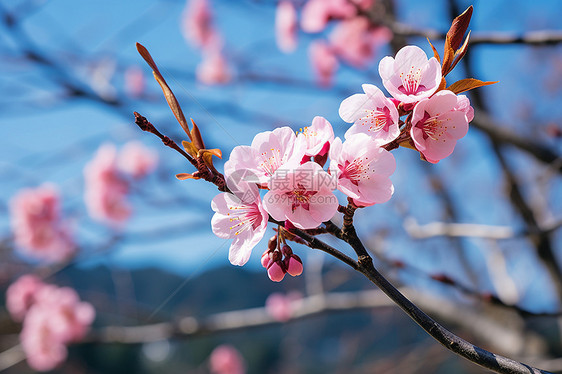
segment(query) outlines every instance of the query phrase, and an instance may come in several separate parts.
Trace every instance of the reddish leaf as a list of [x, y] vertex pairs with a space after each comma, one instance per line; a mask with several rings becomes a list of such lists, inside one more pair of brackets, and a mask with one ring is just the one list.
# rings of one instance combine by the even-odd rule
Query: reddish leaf
[[447, 38], [449, 38], [451, 46], [455, 51], [461, 46], [464, 36], [468, 28], [471, 18], [473, 11], [473, 6], [471, 5], [460, 15], [456, 17], [453, 21], [450, 29], [447, 34]]
[[469, 31], [462, 46], [455, 53], [455, 59], [451, 67], [451, 70], [455, 69], [454, 68], [466, 54], [470, 35], [471, 32]]
[[203, 160], [208, 167], [213, 168], [214, 168], [212, 162], [212, 156], [215, 156], [222, 159], [222, 153], [220, 149], [203, 149], [199, 151], [199, 155], [203, 158]]
[[439, 64], [441, 61], [440, 57], [436, 49], [432, 43], [431, 42], [429, 38], [427, 38], [428, 41], [433, 51], [434, 55], [434, 57], [438, 60]]
[[453, 62], [454, 58], [454, 51], [451, 45], [448, 35], [447, 34], [445, 41], [444, 50], [444, 54], [442, 66], [442, 74], [444, 78], [451, 70], [451, 66]]
[[147, 63], [153, 70], [153, 74], [155, 78], [161, 87], [167, 102], [175, 116], [177, 120], [190, 139], [192, 139], [188, 124], [179, 104], [176, 98], [160, 72], [156, 64], [147, 49], [139, 43], [136, 43], [136, 46], [139, 53]]
[[187, 173], [180, 173], [175, 175], [178, 180], [197, 179], [201, 179], [199, 177], [195, 177], [191, 174]]
[[199, 150], [190, 142], [186, 141], [182, 141], [182, 145], [187, 153], [193, 157], [196, 158]]
[[192, 124], [191, 137], [193, 145], [198, 149], [203, 149], [205, 148], [203, 140], [200, 131], [197, 126], [193, 119], [190, 119]]
[[450, 86], [447, 89], [457, 94], [476, 88], [497, 83], [498, 81], [493, 82], [489, 81], [484, 82], [473, 78], [468, 78], [457, 81]]

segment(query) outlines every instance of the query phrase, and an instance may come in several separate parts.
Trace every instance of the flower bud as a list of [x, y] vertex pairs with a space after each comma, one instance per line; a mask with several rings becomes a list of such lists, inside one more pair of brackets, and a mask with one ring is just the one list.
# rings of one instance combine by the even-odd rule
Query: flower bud
[[285, 275], [285, 271], [282, 266], [282, 262], [271, 262], [267, 270], [268, 276], [271, 280], [275, 282], [279, 282], [282, 281]]
[[287, 244], [283, 244], [281, 249], [282, 253], [285, 257], [291, 256], [293, 253], [291, 248]]
[[285, 259], [285, 263], [287, 270], [288, 273], [292, 276], [298, 276], [302, 274], [303, 270], [303, 266], [302, 261], [299, 256], [293, 254]]

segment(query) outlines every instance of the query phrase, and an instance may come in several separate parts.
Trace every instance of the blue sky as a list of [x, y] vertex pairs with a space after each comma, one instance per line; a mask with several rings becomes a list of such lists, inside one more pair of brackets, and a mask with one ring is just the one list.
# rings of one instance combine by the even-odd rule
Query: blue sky
[[[332, 122], [337, 135], [341, 136], [347, 127], [337, 116], [338, 104], [348, 95], [359, 91], [362, 83], [380, 84], [376, 75], [378, 60], [390, 52], [386, 47], [364, 72], [345, 67], [338, 72], [333, 91], [315, 88], [307, 56], [307, 44], [316, 37], [300, 33], [299, 48], [294, 54], [284, 55], [275, 46], [273, 28], [274, 6], [267, 2], [213, 0], [216, 24], [224, 36], [226, 54], [235, 64], [235, 78], [247, 72], [308, 82], [308, 87], [239, 80], [224, 87], [208, 87], [194, 81], [194, 71], [202, 56], [182, 38], [179, 23], [185, 2], [140, 0], [81, 2], [80, 6], [68, 0], [30, 1], [38, 7], [25, 18], [23, 29], [32, 40], [85, 85], [93, 67], [116, 67], [112, 83], [119, 87], [124, 66], [139, 65], [147, 72], [147, 90], [151, 100], [141, 101], [128, 100], [122, 113], [84, 99], [52, 106], [59, 90], [52, 73], [15, 59], [0, 61], [3, 95], [0, 120], [5, 135], [0, 138], [0, 171], [3, 196], [1, 232], [8, 235], [6, 202], [21, 186], [33, 186], [47, 180], [59, 184], [65, 201], [65, 207], [86, 247], [91, 249], [112, 231], [87, 219], [82, 200], [82, 168], [102, 142], [121, 144], [134, 138], [159, 149], [161, 164], [160, 174], [137, 188], [158, 200], [183, 196], [184, 201], [158, 206], [147, 205], [136, 195], [137, 214], [127, 226], [127, 232], [134, 233], [164, 226], [185, 224], [187, 235], [172, 234], [165, 240], [138, 242], [125, 240], [105, 255], [87, 255], [84, 264], [107, 263], [125, 266], [157, 265], [184, 274], [201, 271], [211, 266], [227, 264], [228, 243], [212, 235], [209, 222], [212, 213], [208, 204], [217, 191], [201, 182], [175, 180], [174, 173], [191, 171], [180, 157], [162, 146], [155, 138], [141, 133], [132, 123], [132, 111], [140, 111], [167, 134], [180, 134], [180, 129], [166, 105], [156, 83], [148, 77], [149, 69], [135, 51], [135, 42], [140, 42], [149, 49], [178, 97], [186, 115], [197, 121], [209, 146], [221, 148], [226, 157], [234, 146], [249, 143], [257, 132], [285, 124], [297, 129], [306, 125], [318, 114]], [[543, 88], [562, 62], [560, 47], [533, 48], [518, 46], [479, 46], [468, 52], [475, 55], [477, 79], [499, 80], [501, 84], [481, 89], [497, 118], [522, 133], [545, 138], [540, 128], [529, 128], [520, 111], [528, 105], [528, 114], [534, 122], [561, 121], [560, 88], [549, 93]], [[520, 226], [520, 222], [501, 197], [503, 192], [497, 163], [491, 162], [487, 140], [475, 130], [459, 143], [455, 155], [435, 166], [456, 199], [463, 201], [460, 218], [464, 222]], [[399, 168], [392, 178], [396, 188], [395, 196], [387, 208], [371, 207], [360, 230], [367, 238], [373, 232], [372, 222], [382, 222], [380, 226], [400, 233], [401, 217], [386, 210], [402, 203], [422, 223], [441, 219], [440, 203], [425, 178], [416, 153], [401, 149], [395, 154]], [[562, 4], [556, 0], [534, 2], [520, 1], [476, 1], [471, 29], [475, 33], [481, 31], [521, 32], [540, 29], [561, 29]], [[447, 1], [416, 1], [399, 0], [397, 4], [399, 19], [414, 26], [447, 30]], [[389, 242], [394, 257], [415, 258], [417, 265], [429, 271], [452, 266], [446, 253], [431, 249], [422, 257], [403, 235], [393, 235]], [[511, 265], [515, 273], [528, 264], [533, 264], [527, 278], [519, 280], [529, 293], [544, 286], [544, 275], [526, 246], [517, 244]], [[485, 259], [479, 241], [466, 241], [474, 266], [483, 266]], [[523, 169], [521, 178], [531, 178], [534, 163], [524, 157], [514, 157], [514, 165]], [[13, 53], [17, 48], [6, 30], [0, 30], [0, 51]], [[549, 198], [554, 212], [561, 212], [559, 181], [554, 181]], [[257, 247], [248, 267], [258, 270], [262, 249]], [[15, 1], [1, 6], [12, 9], [25, 2]], [[416, 39], [416, 43], [429, 52], [426, 40]], [[242, 108], [234, 114], [229, 106]], [[455, 77], [464, 77], [460, 70]]]

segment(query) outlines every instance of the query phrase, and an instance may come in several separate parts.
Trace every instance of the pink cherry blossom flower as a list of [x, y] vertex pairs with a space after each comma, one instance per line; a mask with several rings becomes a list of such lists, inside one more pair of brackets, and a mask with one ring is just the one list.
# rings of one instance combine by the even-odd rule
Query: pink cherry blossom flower
[[457, 105], [454, 109], [464, 112], [467, 118], [467, 121], [470, 122], [474, 119], [474, 110], [472, 106], [470, 105], [470, 101], [466, 95], [458, 95], [457, 98]]
[[35, 300], [24, 320], [23, 327], [20, 338], [29, 365], [37, 370], [44, 371], [50, 370], [57, 366], [65, 360], [67, 355], [66, 347], [68, 343], [80, 341], [86, 334], [95, 317], [95, 311], [89, 303], [81, 302], [75, 291], [67, 287], [59, 288], [53, 285], [43, 285], [35, 294]]
[[218, 237], [225, 238], [234, 239], [230, 247], [229, 255], [229, 259], [232, 264], [242, 266], [248, 261], [252, 250], [264, 236], [268, 220], [268, 214], [264, 209], [260, 199], [258, 189], [255, 184], [247, 184], [246, 187], [252, 190], [246, 196], [255, 196], [252, 202], [245, 202], [235, 195], [230, 193], [222, 193], [218, 195], [212, 200], [211, 207], [215, 213], [211, 222], [213, 231]]
[[205, 48], [211, 44], [216, 36], [216, 32], [213, 27], [212, 22], [212, 14], [208, 0], [188, 0], [182, 18], [182, 30], [185, 38], [194, 45], [200, 48]]
[[196, 78], [202, 83], [209, 85], [225, 84], [231, 81], [231, 73], [227, 62], [220, 49], [213, 48], [203, 53], [203, 61], [196, 67]]
[[342, 19], [354, 16], [357, 12], [355, 6], [346, 0], [309, 0], [303, 7], [301, 19], [301, 27], [305, 32], [314, 33], [322, 31], [326, 26], [329, 20], [334, 19]]
[[95, 311], [91, 304], [86, 302], [81, 302], [79, 297], [74, 289], [67, 287], [57, 287], [53, 285], [45, 285], [35, 295], [36, 301], [32, 308], [38, 308], [50, 311], [50, 316], [49, 323], [52, 334], [57, 340], [63, 343], [67, 343], [79, 341], [84, 338], [90, 327], [95, 317]]
[[118, 157], [118, 165], [121, 171], [122, 171], [136, 179], [142, 178], [151, 172], [156, 168], [158, 161], [158, 154], [152, 149], [145, 146], [141, 143], [137, 141], [132, 141], [125, 144], [121, 150]]
[[66, 260], [74, 254], [76, 247], [71, 237], [68, 226], [62, 220], [60, 216], [60, 202], [58, 193], [55, 187], [49, 184], [45, 184], [35, 189], [24, 189], [12, 198], [10, 205], [11, 211], [11, 224], [15, 242], [25, 254], [40, 260], [51, 262], [58, 262]]
[[238, 146], [233, 149], [229, 158], [224, 167], [225, 175], [240, 175], [240, 170], [248, 170], [246, 178], [253, 177], [249, 182], [257, 183], [266, 187], [276, 170], [286, 164], [300, 162], [305, 153], [305, 146], [304, 142], [296, 142], [296, 136], [294, 131], [288, 127], [283, 127], [270, 131], [262, 132], [256, 135], [253, 140], [251, 146]]
[[23, 321], [28, 311], [35, 302], [36, 297], [35, 296], [38, 291], [45, 285], [37, 276], [28, 274], [20, 277], [18, 280], [9, 286], [6, 292], [6, 307], [10, 314], [13, 320], [20, 322]]
[[303, 296], [298, 292], [291, 292], [287, 294], [279, 293], [273, 293], [268, 296], [265, 303], [265, 308], [268, 314], [278, 321], [283, 322], [288, 321], [293, 315], [293, 310], [296, 304]]
[[313, 156], [325, 154], [329, 148], [329, 145], [334, 138], [334, 133], [331, 124], [324, 118], [320, 116], [316, 116], [312, 121], [311, 126], [305, 127], [297, 136], [297, 141], [305, 143], [306, 152], [305, 153], [306, 156]]
[[220, 345], [214, 349], [210, 356], [209, 360], [210, 370], [212, 374], [242, 374], [246, 373], [246, 366], [243, 358], [236, 348], [230, 345]]
[[140, 97], [144, 93], [146, 84], [143, 70], [138, 66], [135, 65], [130, 67], [125, 70], [124, 81], [125, 89], [128, 95], [135, 98]]
[[67, 349], [64, 343], [57, 339], [52, 329], [51, 318], [51, 309], [33, 307], [30, 311], [25, 319], [20, 337], [22, 348], [27, 360], [28, 365], [35, 370], [40, 371], [49, 371], [55, 368], [65, 361], [67, 357]]
[[296, 167], [277, 170], [270, 181], [269, 190], [264, 197], [264, 206], [266, 210], [274, 219], [282, 221], [289, 220], [296, 228], [307, 229], [314, 228], [333, 217], [339, 204], [333, 192], [335, 185], [333, 178], [324, 171], [317, 163], [310, 161]]
[[397, 138], [400, 132], [399, 125], [399, 115], [395, 105], [390, 99], [386, 98], [380, 89], [374, 85], [366, 84], [362, 85], [365, 94], [355, 94], [345, 99], [341, 104], [339, 110], [340, 117], [345, 121], [349, 123], [354, 123], [345, 134], [346, 139], [355, 134], [363, 133], [371, 136], [377, 147], [386, 144]]
[[456, 144], [457, 140], [465, 136], [468, 130], [468, 118], [473, 115], [470, 110], [471, 108], [466, 97], [457, 97], [452, 91], [444, 90], [436, 93], [433, 97], [421, 101], [415, 106], [412, 117], [412, 127], [410, 131], [411, 137], [414, 142], [416, 149], [422, 153], [426, 160], [432, 163], [436, 163], [440, 160], [450, 155], [453, 151]]
[[84, 167], [85, 185], [85, 192], [84, 196], [87, 209], [89, 213], [94, 219], [114, 225], [123, 224], [129, 217], [131, 213], [131, 209], [127, 199], [129, 188], [128, 182], [123, 177], [118, 169], [117, 152], [115, 146], [110, 144], [105, 144], [100, 147], [92, 160]]
[[319, 85], [326, 87], [330, 86], [334, 75], [340, 65], [333, 50], [325, 41], [319, 40], [311, 43], [309, 47], [309, 56], [312, 67]]
[[286, 53], [293, 52], [297, 46], [297, 32], [298, 28], [297, 23], [297, 13], [292, 2], [287, 0], [285, 0], [278, 3], [276, 14], [275, 27], [276, 25], [276, 38], [277, 44], [280, 50]]
[[372, 29], [368, 20], [364, 17], [354, 17], [338, 23], [330, 35], [330, 42], [336, 54], [351, 65], [359, 68], [363, 68], [370, 62], [379, 46], [388, 43], [392, 37], [392, 33], [387, 27], [380, 27]]
[[435, 57], [432, 57], [428, 60], [427, 56], [423, 50], [416, 46], [406, 46], [399, 50], [395, 58], [388, 56], [381, 60], [379, 66], [379, 73], [382, 79], [384, 86], [393, 97], [405, 103], [414, 103], [431, 96], [437, 89], [441, 81], [441, 66]]
[[330, 173], [336, 176], [338, 189], [351, 198], [357, 206], [367, 206], [388, 201], [394, 192], [394, 188], [389, 177], [395, 170], [396, 166], [395, 160], [392, 154], [384, 149], [376, 146], [370, 137], [364, 134], [357, 134], [349, 137], [342, 145], [341, 139], [336, 138], [332, 144], [330, 151], [331, 162], [330, 167]]

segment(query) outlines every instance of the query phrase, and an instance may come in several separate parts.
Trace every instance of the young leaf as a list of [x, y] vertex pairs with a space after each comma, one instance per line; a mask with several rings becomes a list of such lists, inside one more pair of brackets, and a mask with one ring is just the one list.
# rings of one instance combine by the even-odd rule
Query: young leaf
[[458, 63], [463, 58], [466, 53], [471, 31], [469, 31], [462, 46], [455, 52], [455, 59], [452, 65], [450, 70], [453, 70], [454, 68]]
[[427, 38], [428, 41], [433, 51], [434, 55], [434, 57], [439, 61], [437, 62], [441, 63], [441, 60], [439, 55], [436, 49], [432, 43], [431, 42], [429, 38]]
[[451, 45], [448, 35], [445, 37], [444, 54], [442, 66], [442, 74], [444, 78], [451, 70], [451, 66], [453, 62], [454, 58], [454, 51]]
[[182, 145], [187, 153], [193, 157], [196, 158], [199, 150], [190, 142], [186, 141], [182, 141]]
[[213, 169], [214, 169], [212, 161], [212, 156], [215, 156], [222, 159], [222, 153], [220, 149], [203, 149], [198, 152], [202, 156], [203, 160], [207, 166]]
[[477, 79], [471, 78], [467, 78], [458, 81], [454, 83], [446, 89], [458, 94], [475, 88], [498, 83], [498, 81], [493, 82], [491, 81], [481, 81]]
[[190, 119], [192, 124], [191, 137], [193, 145], [198, 149], [204, 149], [205, 147], [200, 131], [193, 119]]
[[179, 104], [176, 98], [160, 72], [156, 64], [148, 51], [144, 46], [139, 43], [136, 43], [136, 46], [139, 53], [147, 63], [153, 70], [153, 74], [155, 78], [161, 87], [167, 102], [179, 123], [188, 136], [190, 140], [192, 139], [188, 124]]
[[455, 51], [461, 46], [464, 36], [468, 28], [471, 18], [473, 11], [473, 6], [471, 5], [460, 15], [456, 17], [453, 21], [450, 29], [447, 34], [447, 38], [449, 38], [451, 47]]
[[195, 177], [191, 174], [187, 173], [180, 173], [175, 175], [178, 180], [197, 179], [201, 179], [199, 177]]

